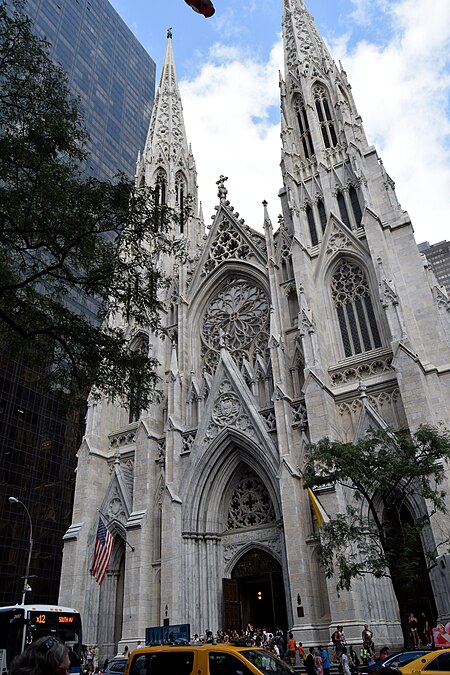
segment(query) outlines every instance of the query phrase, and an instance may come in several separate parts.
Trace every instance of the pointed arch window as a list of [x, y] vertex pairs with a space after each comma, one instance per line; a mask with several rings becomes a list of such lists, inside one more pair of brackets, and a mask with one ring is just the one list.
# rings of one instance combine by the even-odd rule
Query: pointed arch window
[[[139, 375], [136, 373], [136, 377], [130, 376], [130, 388], [131, 390], [129, 398], [129, 423], [139, 421], [143, 409], [142, 402], [142, 384]], [[132, 346], [133, 351], [137, 352], [143, 355], [148, 355], [149, 349], [149, 345], [148, 336], [143, 335], [139, 335], [135, 340]]]
[[323, 201], [320, 198], [317, 203], [317, 205], [322, 232], [323, 234], [325, 231], [327, 223], [327, 219], [326, 212]]
[[292, 286], [288, 289], [287, 294], [289, 313], [291, 326], [297, 326], [298, 322], [299, 306], [297, 292], [295, 286]]
[[318, 117], [324, 143], [325, 147], [328, 148], [334, 147], [338, 144], [333, 117], [332, 116], [326, 90], [322, 85], [316, 85], [313, 90], [313, 93], [315, 101], [316, 110]]
[[300, 137], [302, 145], [304, 157], [307, 159], [311, 157], [315, 154], [309, 124], [307, 113], [303, 99], [300, 96], [295, 103], [295, 109], [300, 132]]
[[187, 417], [188, 427], [194, 429], [198, 427], [199, 415], [199, 400], [198, 396], [193, 389], [189, 398], [187, 402]]
[[175, 185], [176, 193], [176, 203], [179, 208], [180, 212], [180, 232], [183, 233], [184, 227], [184, 211], [185, 207], [186, 185], [186, 180], [184, 174], [179, 170], [176, 175]]
[[282, 249], [280, 257], [280, 262], [282, 274], [282, 281], [288, 281], [294, 277], [294, 272], [292, 258], [289, 247], [285, 244]]
[[312, 246], [316, 246], [318, 243], [318, 238], [315, 220], [313, 210], [309, 203], [306, 207], [306, 214], [308, 225], [311, 241]]
[[368, 280], [364, 271], [355, 263], [351, 261], [343, 261], [333, 275], [331, 284], [332, 296], [336, 309], [345, 355], [347, 357], [382, 346], [381, 339], [373, 307]]
[[352, 210], [355, 222], [357, 227], [361, 227], [362, 217], [362, 213], [357, 192], [353, 186], [349, 186], [349, 197]]
[[303, 392], [302, 390], [305, 383], [304, 368], [305, 370], [303, 359], [299, 351], [297, 350], [290, 370], [291, 374], [293, 391], [293, 396], [295, 400], [303, 396]]
[[351, 230], [351, 224], [349, 215], [344, 195], [341, 191], [337, 191], [337, 198], [338, 206], [342, 222]]
[[157, 172], [156, 178], [155, 189], [155, 193], [156, 203], [161, 206], [167, 204], [167, 179], [166, 172], [161, 167]]

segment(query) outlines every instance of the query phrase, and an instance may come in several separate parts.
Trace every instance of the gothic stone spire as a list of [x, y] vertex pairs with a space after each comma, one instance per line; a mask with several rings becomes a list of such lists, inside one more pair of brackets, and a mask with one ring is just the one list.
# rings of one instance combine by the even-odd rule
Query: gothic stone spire
[[[301, 158], [309, 160], [313, 157], [328, 164], [330, 159], [330, 150], [336, 149], [339, 156], [334, 159], [339, 162], [346, 158], [344, 150], [351, 144], [363, 150], [367, 148], [367, 143], [359, 114], [354, 103], [350, 87], [347, 81], [345, 72], [337, 67], [315, 25], [314, 21], [303, 0], [284, 0], [283, 27], [285, 70], [286, 83], [281, 85], [283, 110], [283, 118], [282, 125], [284, 146], [291, 151], [298, 152]], [[288, 129], [299, 129], [300, 133], [291, 138]]]
[[144, 183], [153, 187], [160, 184], [163, 201], [172, 207], [180, 206], [180, 201], [189, 193], [193, 198], [193, 209], [195, 214], [197, 207], [197, 180], [195, 162], [187, 140], [184, 122], [181, 98], [177, 80], [172, 44], [172, 32], [169, 28], [167, 35], [167, 42], [158, 89], [155, 98], [148, 135], [144, 152], [139, 163], [137, 180], [139, 184]]

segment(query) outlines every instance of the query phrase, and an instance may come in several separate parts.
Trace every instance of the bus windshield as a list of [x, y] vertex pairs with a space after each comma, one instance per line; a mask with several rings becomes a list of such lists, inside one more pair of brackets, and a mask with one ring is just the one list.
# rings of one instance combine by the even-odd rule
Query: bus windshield
[[79, 672], [82, 641], [81, 618], [77, 611], [66, 608], [55, 608], [50, 606], [40, 605], [33, 606], [19, 605], [11, 607], [0, 607], [0, 663], [2, 670], [8, 668], [13, 658], [22, 652], [27, 645], [39, 638], [51, 635], [59, 638], [69, 649], [69, 654], [72, 672]]

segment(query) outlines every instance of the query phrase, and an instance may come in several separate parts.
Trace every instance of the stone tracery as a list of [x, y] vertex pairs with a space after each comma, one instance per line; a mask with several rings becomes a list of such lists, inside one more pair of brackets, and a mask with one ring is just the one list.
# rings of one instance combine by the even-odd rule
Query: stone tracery
[[244, 473], [236, 487], [231, 497], [227, 517], [226, 526], [228, 530], [251, 527], [275, 522], [275, 514], [272, 502], [266, 487], [261, 480], [253, 471], [249, 469]]
[[226, 286], [219, 291], [210, 302], [205, 312], [202, 329], [202, 333], [204, 365], [209, 372], [213, 372], [217, 364], [219, 352], [222, 346], [229, 350], [240, 365], [244, 357], [252, 364], [254, 355], [260, 353], [264, 354], [267, 349], [268, 341], [269, 306], [266, 294], [261, 288], [242, 279], [231, 278]]

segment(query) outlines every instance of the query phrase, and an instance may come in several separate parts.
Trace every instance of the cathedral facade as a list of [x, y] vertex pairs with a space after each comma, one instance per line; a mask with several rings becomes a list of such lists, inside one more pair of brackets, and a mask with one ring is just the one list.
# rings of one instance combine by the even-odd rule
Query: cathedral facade
[[[111, 657], [119, 643], [131, 646], [145, 637], [145, 627], [189, 623], [192, 634], [253, 625], [289, 629], [305, 644], [327, 644], [336, 625], [344, 625], [348, 641], [360, 639], [362, 625], [368, 621], [381, 644], [399, 645], [403, 640], [397, 607], [389, 579], [356, 581], [349, 592], [337, 593], [335, 580], [325, 578], [316, 554], [320, 534], [302, 480], [305, 446], [326, 436], [341, 441], [355, 441], [371, 426], [416, 429], [423, 423], [450, 425], [450, 302], [417, 248], [408, 214], [397, 201], [393, 182], [366, 136], [344, 71], [334, 63], [303, 0], [283, 0], [284, 79], [280, 79], [282, 163], [281, 216], [273, 228], [266, 203], [262, 208], [264, 234], [248, 226], [231, 205], [224, 175], [218, 179], [218, 203], [211, 227], [205, 229], [198, 202], [195, 164], [186, 136], [170, 33], [146, 145], [137, 165], [137, 184], [157, 185], [167, 205], [181, 209], [188, 194], [193, 198], [194, 214], [177, 234], [187, 239], [189, 262], [160, 261], [171, 275], [164, 320], [170, 338], [163, 340], [150, 334], [146, 326], [128, 326], [132, 343], [159, 359], [163, 393], [161, 402], [142, 412], [102, 400], [89, 403], [85, 438], [79, 450], [73, 522], [65, 536], [60, 603], [79, 608], [84, 621], [85, 641], [99, 643], [102, 655]], [[427, 577], [412, 606], [445, 619], [450, 607], [447, 578], [437, 566]], [[116, 542], [104, 583], [99, 587], [89, 574], [99, 514], [103, 513]], [[330, 515], [344, 511], [346, 495], [331, 485], [319, 497]], [[438, 521], [426, 533], [431, 542], [443, 540]], [[411, 501], [410, 518], [418, 517], [417, 506]]]

